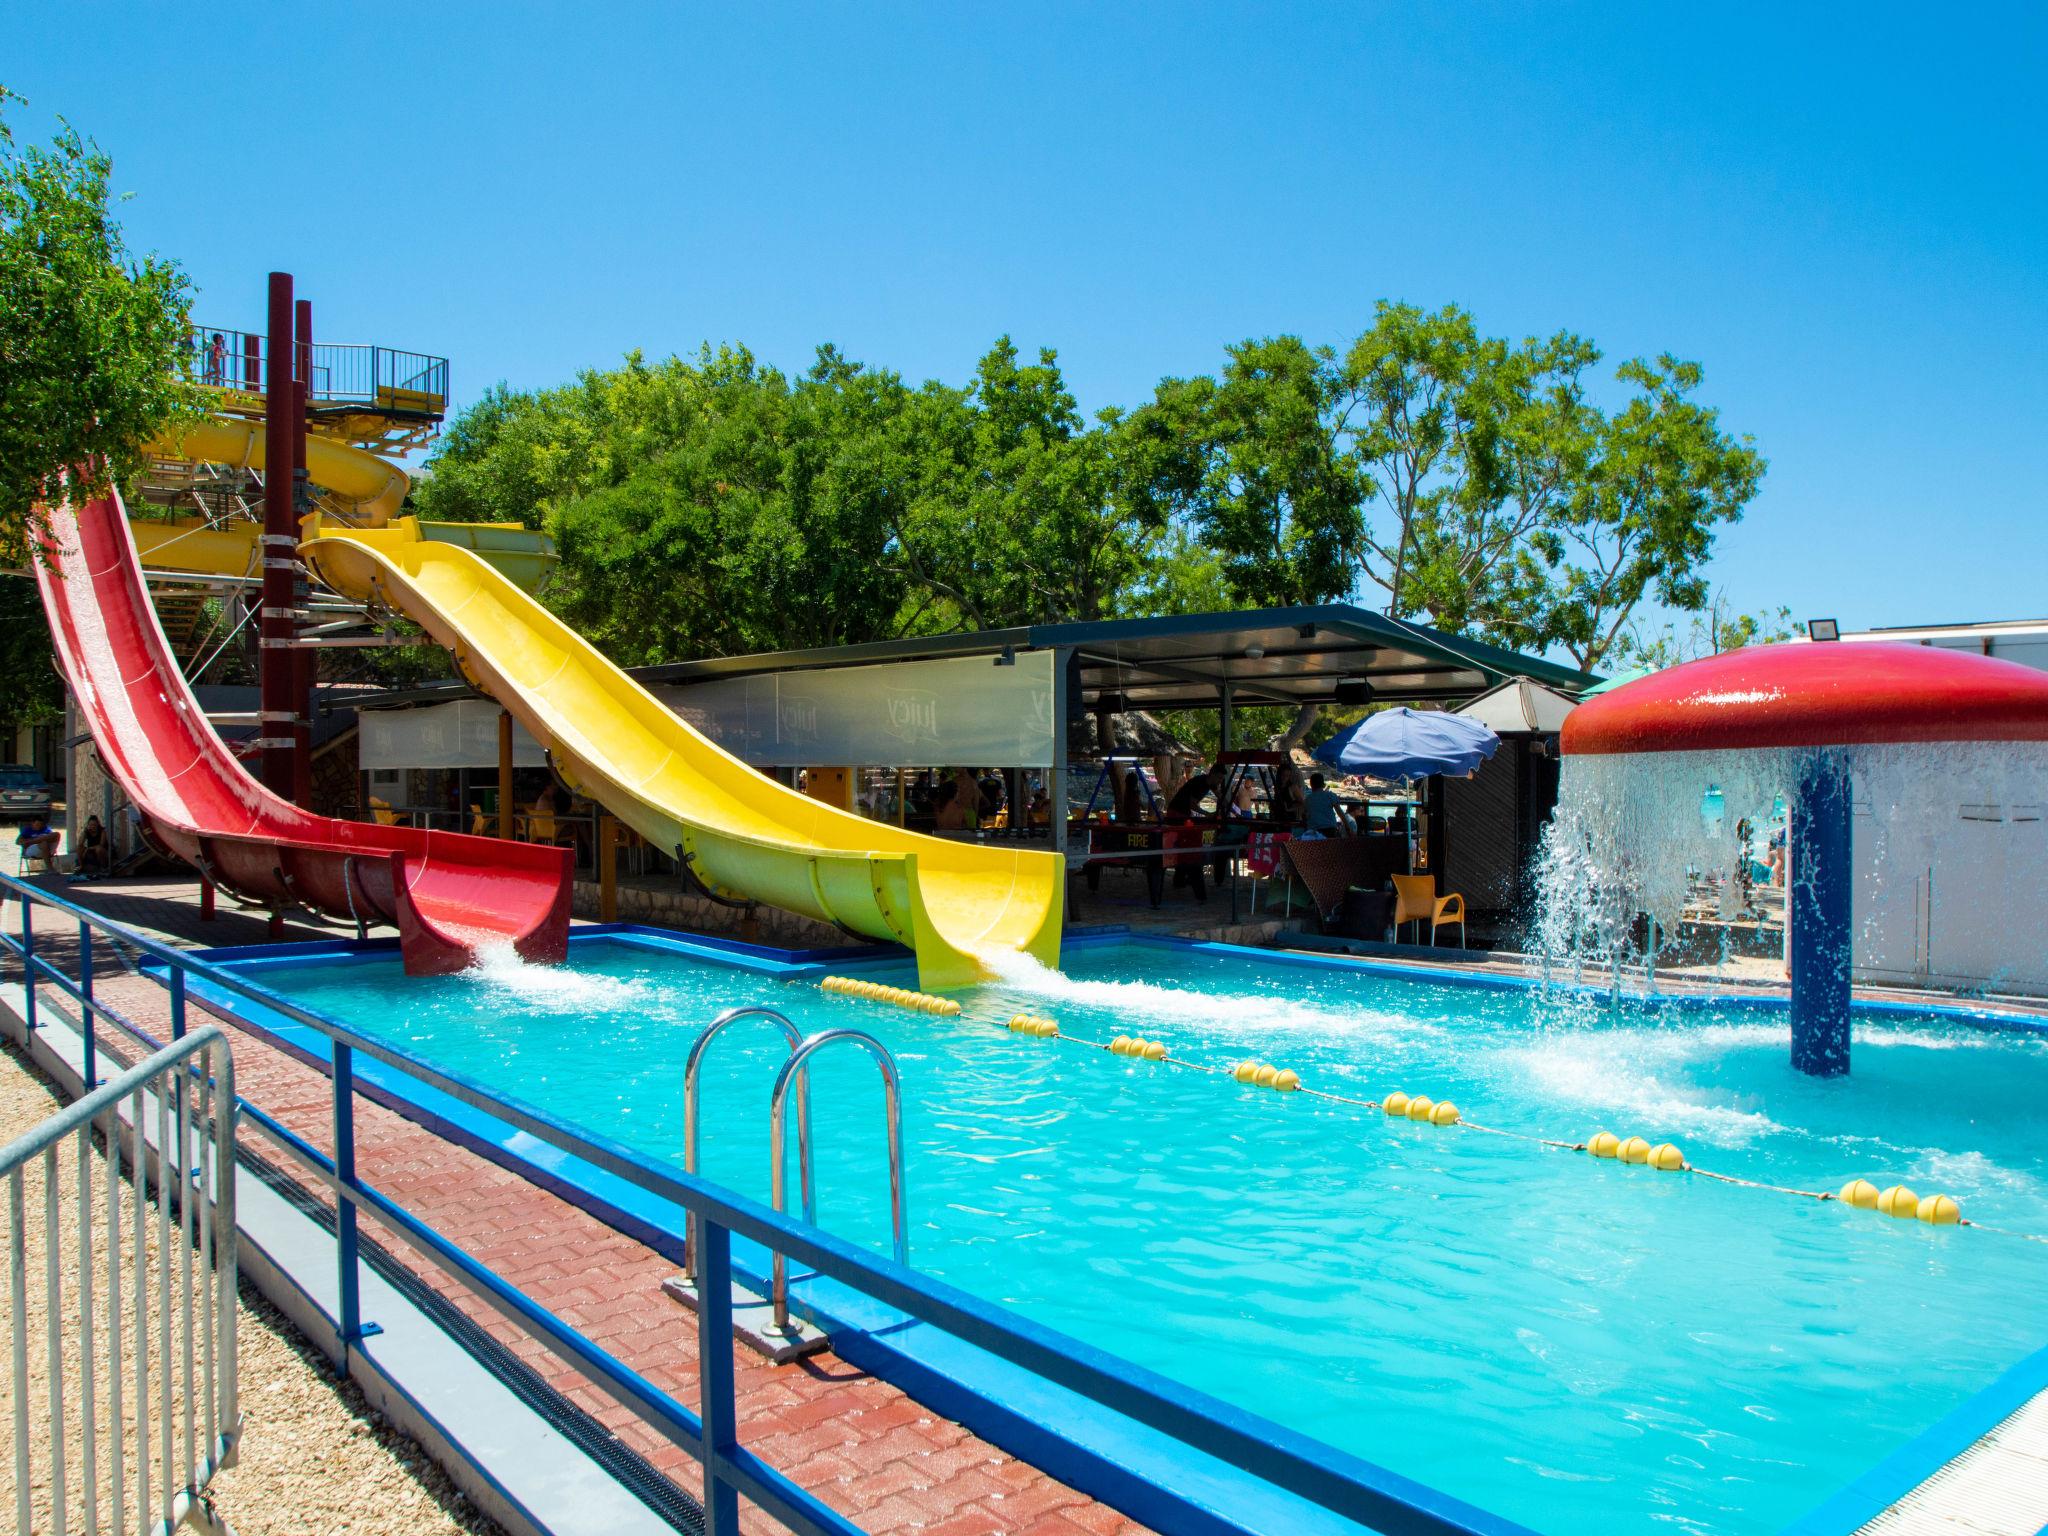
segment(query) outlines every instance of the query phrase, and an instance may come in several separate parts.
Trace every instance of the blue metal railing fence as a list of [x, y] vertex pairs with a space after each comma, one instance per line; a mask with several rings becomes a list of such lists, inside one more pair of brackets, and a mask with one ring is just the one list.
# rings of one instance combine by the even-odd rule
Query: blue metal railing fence
[[[355, 1214], [365, 1210], [510, 1322], [568, 1362], [649, 1428], [697, 1458], [703, 1470], [706, 1529], [710, 1536], [736, 1536], [741, 1495], [803, 1536], [860, 1536], [858, 1527], [744, 1447], [736, 1414], [731, 1339], [732, 1238], [736, 1235], [1175, 1440], [1189, 1452], [1212, 1458], [1384, 1536], [1532, 1536], [1524, 1528], [1019, 1316], [794, 1220], [702, 1178], [651, 1163], [630, 1149], [313, 1012], [267, 988], [10, 876], [0, 875], [0, 899], [22, 903], [18, 938], [0, 924], [0, 947], [23, 963], [28, 979], [47, 983], [152, 1049], [160, 1042], [36, 950], [31, 909], [43, 905], [115, 946], [163, 966], [173, 1034], [180, 1037], [193, 979], [325, 1036], [333, 1055], [332, 1158], [246, 1099], [239, 1115], [327, 1185], [337, 1200], [338, 1330], [344, 1338], [361, 1338], [375, 1327], [361, 1318], [359, 1260], [353, 1239]], [[675, 1209], [666, 1235], [680, 1238], [691, 1215], [699, 1235], [699, 1402], [694, 1413], [361, 1178], [354, 1165], [354, 1062], [359, 1053], [651, 1194]], [[1162, 1492], [1158, 1506], [1129, 1512], [1164, 1532], [1217, 1529], [1214, 1519], [1177, 1519], [1181, 1504]], [[32, 986], [25, 1021], [37, 1027]]]

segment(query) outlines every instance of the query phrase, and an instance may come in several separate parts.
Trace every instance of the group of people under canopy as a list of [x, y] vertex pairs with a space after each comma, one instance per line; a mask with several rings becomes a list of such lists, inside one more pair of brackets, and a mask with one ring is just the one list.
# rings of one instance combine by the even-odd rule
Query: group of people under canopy
[[1294, 763], [1285, 759], [1271, 765], [1271, 776], [1263, 795], [1266, 803], [1262, 814], [1260, 775], [1246, 770], [1247, 764], [1225, 760], [1193, 772], [1174, 786], [1161, 806], [1154, 800], [1142, 767], [1135, 764], [1122, 772], [1115, 819], [1124, 824], [1185, 822], [1199, 819], [1240, 820], [1262, 819], [1294, 830], [1302, 835], [1333, 836], [1354, 834], [1359, 828], [1349, 807], [1319, 771], [1305, 779]]

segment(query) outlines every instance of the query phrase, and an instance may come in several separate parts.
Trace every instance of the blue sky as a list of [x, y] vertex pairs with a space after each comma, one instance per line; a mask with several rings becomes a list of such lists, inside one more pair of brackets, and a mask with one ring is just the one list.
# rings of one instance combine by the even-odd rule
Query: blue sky
[[1513, 5], [1124, 6], [121, 5], [16, 1], [0, 15], [0, 81], [31, 99], [11, 113], [18, 133], [41, 138], [61, 111], [112, 153], [132, 240], [183, 262], [212, 324], [259, 324], [266, 270], [293, 270], [327, 339], [381, 341], [450, 355], [459, 399], [497, 380], [544, 385], [636, 346], [657, 354], [728, 339], [798, 369], [821, 339], [913, 377], [962, 378], [996, 334], [1056, 348], [1084, 405], [1138, 401], [1162, 375], [1215, 369], [1228, 341], [1282, 330], [1340, 344], [1364, 326], [1378, 297], [1464, 305], [1498, 334], [1579, 330], [1616, 360], [1667, 349], [1706, 364], [1706, 397], [1772, 461], [1764, 493], [1722, 543], [1714, 575], [1735, 605], [1837, 616], [1848, 626], [2048, 615], [2041, 453], [2048, 440], [2048, 142], [2039, 115], [2048, 15], [2041, 7]]

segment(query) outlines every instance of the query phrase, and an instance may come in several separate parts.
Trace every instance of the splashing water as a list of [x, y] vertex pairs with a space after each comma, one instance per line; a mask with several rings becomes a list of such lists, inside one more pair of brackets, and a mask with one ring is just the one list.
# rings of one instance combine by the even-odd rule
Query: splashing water
[[519, 955], [510, 942], [499, 942], [477, 948], [471, 966], [462, 974], [487, 989], [495, 1002], [529, 1012], [556, 1012], [567, 1014], [612, 1010], [646, 1010], [659, 1002], [659, 995], [646, 981], [615, 977], [567, 966], [532, 964]]
[[[1531, 944], [1552, 982], [1581, 980], [1589, 970], [1610, 974], [1618, 990], [1645, 959], [1645, 942], [1660, 950], [1678, 936], [1688, 905], [1704, 900], [1725, 920], [1739, 913], [1757, 839], [1737, 836], [1741, 822], [1767, 827], [1816, 759], [1848, 779], [1853, 807], [1857, 965], [1887, 973], [1978, 974], [1979, 984], [2048, 989], [2048, 960], [2032, 935], [2009, 938], [2010, 961], [1992, 966], [1953, 947], [1946, 966], [1927, 948], [1902, 960], [1895, 955], [1900, 918], [1912, 934], [1915, 902], [1925, 903], [1921, 931], [1947, 924], [1951, 946], [1961, 925], [2048, 912], [2048, 832], [2022, 844], [2029, 829], [2041, 828], [2048, 799], [2048, 743], [1946, 742], [1799, 748], [1577, 755], [1564, 759], [1558, 805], [1544, 836], [1536, 867], [1538, 899]], [[1986, 844], [1995, 872], [1955, 858], [1952, 845], [1972, 824], [1998, 823], [2008, 839]], [[1962, 904], [1994, 877], [2003, 902], [1966, 912]], [[1938, 903], [1945, 887], [1956, 905], [1944, 913]], [[1790, 881], [1812, 878], [1795, 866]]]
[[1210, 993], [1143, 980], [1116, 980], [1078, 977], [1047, 967], [1030, 955], [1014, 952], [982, 956], [1003, 988], [1050, 1004], [1099, 1009], [1139, 1029], [1208, 1024], [1240, 1027], [1275, 1033], [1300, 1031], [1325, 1036], [1385, 1037], [1404, 1041], [1447, 1033], [1440, 1023], [1411, 1014], [1356, 1009], [1336, 1010], [1300, 1002], [1280, 993]]

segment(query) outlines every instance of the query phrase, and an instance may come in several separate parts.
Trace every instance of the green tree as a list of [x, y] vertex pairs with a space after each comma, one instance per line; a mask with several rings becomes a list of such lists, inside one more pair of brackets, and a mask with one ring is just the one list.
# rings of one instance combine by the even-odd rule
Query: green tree
[[[78, 474], [88, 494], [127, 480], [140, 468], [144, 443], [198, 411], [198, 389], [190, 380], [189, 282], [175, 264], [155, 257], [131, 258], [109, 207], [110, 160], [66, 124], [49, 146], [20, 146], [0, 116], [0, 561], [21, 563], [36, 506], [61, 494], [66, 475]], [[12, 94], [0, 87], [0, 111]]]
[[63, 718], [65, 691], [56, 671], [48, 624], [34, 582], [17, 576], [0, 576], [0, 724], [10, 729], [22, 725], [41, 724]]
[[1700, 365], [1664, 355], [1653, 362], [1635, 359], [1618, 369], [1618, 377], [1638, 390], [1625, 409], [1603, 421], [1584, 483], [1533, 543], [1542, 566], [1529, 562], [1535, 594], [1528, 620], [1500, 626], [1507, 643], [1559, 644], [1583, 668], [1596, 668], [1625, 634], [1639, 604], [1648, 596], [1676, 611], [1697, 612], [1707, 607], [1710, 589], [1705, 573], [1718, 526], [1736, 521], [1760, 484], [1767, 465], [1748, 438], [1734, 438], [1719, 426], [1718, 412], [1692, 398], [1704, 378]]
[[1192, 527], [1218, 559], [1230, 598], [1249, 607], [1320, 603], [1346, 594], [1353, 584], [1353, 563], [1363, 532], [1364, 484], [1342, 442], [1343, 381], [1330, 350], [1311, 347], [1295, 336], [1238, 343], [1229, 349], [1221, 380], [1169, 381], [1161, 386], [1157, 405], [1201, 441], [1205, 466], [1202, 488], [1191, 509]]
[[1724, 593], [1716, 593], [1705, 607], [1693, 615], [1682, 632], [1668, 617], [1653, 629], [1633, 622], [1608, 652], [1607, 663], [1620, 669], [1655, 670], [1708, 656], [1751, 646], [1785, 642], [1806, 633], [1805, 623], [1792, 620], [1790, 607], [1783, 606], [1746, 613], [1737, 611]]

